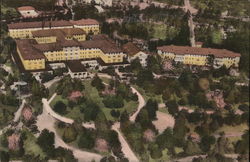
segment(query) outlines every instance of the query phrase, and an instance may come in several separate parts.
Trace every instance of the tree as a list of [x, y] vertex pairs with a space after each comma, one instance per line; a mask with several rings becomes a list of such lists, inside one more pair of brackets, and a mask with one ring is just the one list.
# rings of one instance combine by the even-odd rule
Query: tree
[[92, 81], [91, 84], [92, 86], [97, 88], [98, 91], [100, 91], [104, 90], [105, 86], [100, 78], [96, 75]]
[[59, 160], [64, 161], [77, 162], [77, 158], [76, 160], [75, 158], [72, 151], [70, 150], [64, 149], [66, 148], [59, 147], [58, 148], [57, 147], [55, 151], [55, 155], [58, 159], [59, 157]]
[[112, 150], [112, 148], [120, 148], [121, 146], [121, 144], [118, 137], [118, 133], [116, 131], [112, 130], [108, 132], [108, 142]]
[[150, 99], [149, 99], [146, 104], [145, 107], [145, 108], [148, 112], [148, 115], [150, 120], [155, 120], [156, 118], [156, 112], [158, 109], [158, 105], [157, 101]]
[[136, 122], [139, 122], [141, 124], [142, 128], [146, 129], [147, 128], [151, 125], [151, 120], [149, 119], [149, 115], [147, 110], [146, 109], [142, 109], [139, 113], [136, 118]]
[[156, 144], [152, 144], [154, 145], [149, 148], [150, 150], [150, 154], [153, 159], [158, 159], [162, 157], [162, 152], [158, 145]]
[[0, 154], [0, 160], [3, 162], [9, 162], [10, 158], [9, 153], [4, 151], [1, 151]]
[[82, 134], [79, 139], [78, 145], [80, 148], [84, 148], [91, 149], [93, 148], [95, 143], [94, 139], [90, 133], [88, 132], [86, 132]]
[[134, 72], [137, 72], [142, 69], [142, 66], [140, 62], [139, 58], [137, 58], [131, 61], [131, 67]]
[[157, 135], [156, 142], [158, 145], [162, 150], [166, 148], [170, 149], [169, 150], [174, 147], [175, 143], [175, 140], [173, 134], [173, 130], [171, 128], [167, 128], [163, 133], [158, 136]]
[[119, 110], [115, 111], [117, 110], [111, 110], [110, 114], [111, 114], [112, 117], [119, 118], [120, 116], [120, 111]]
[[124, 106], [123, 98], [120, 96], [108, 96], [104, 98], [103, 101], [104, 105], [109, 108], [120, 108]]
[[64, 129], [64, 130], [62, 139], [67, 143], [68, 143], [72, 142], [76, 140], [78, 134], [74, 126], [72, 125], [69, 126]]
[[143, 83], [148, 82], [152, 82], [153, 80], [153, 76], [152, 71], [146, 69], [142, 69], [144, 70], [139, 71], [137, 78], [137, 81], [136, 81], [139, 86], [143, 86], [144, 85], [145, 87], [145, 84]]
[[215, 143], [215, 147], [214, 151], [219, 154], [223, 155], [227, 153], [229, 153], [230, 149], [229, 144], [230, 144], [228, 139], [223, 135], [222, 136], [218, 138], [216, 145]]
[[33, 80], [31, 90], [32, 96], [34, 100], [38, 100], [43, 97], [47, 97], [48, 95], [48, 89], [47, 89], [41, 84], [35, 80]]
[[96, 119], [97, 115], [100, 111], [99, 106], [97, 104], [90, 100], [88, 100], [84, 103], [87, 105], [83, 108], [84, 118], [85, 121], [90, 121], [90, 120], [94, 121]]
[[179, 107], [175, 100], [171, 100], [166, 103], [166, 107], [168, 108], [168, 111], [171, 115], [176, 116], [179, 111], [179, 108], [177, 107]]
[[98, 131], [102, 132], [106, 132], [104, 131], [108, 130], [108, 123], [105, 115], [101, 110], [97, 115], [96, 119], [95, 120], [95, 125]]
[[216, 140], [214, 136], [204, 135], [206, 136], [204, 136], [201, 138], [200, 147], [201, 148], [203, 152], [209, 152], [210, 151], [211, 145], [215, 144]]
[[237, 141], [236, 145], [235, 146], [235, 152], [241, 154], [248, 154], [249, 152], [249, 130], [248, 130], [242, 135], [242, 139]]
[[158, 56], [150, 55], [149, 55], [147, 59], [147, 67], [149, 70], [158, 74], [160, 73], [162, 69], [161, 64], [162, 64], [161, 57], [157, 55]]
[[200, 151], [199, 145], [191, 140], [188, 140], [187, 143], [184, 148], [184, 152], [188, 155], [193, 155], [200, 154], [201, 150]]
[[187, 133], [188, 133], [189, 129], [187, 126], [187, 121], [185, 117], [182, 114], [178, 116], [175, 122], [175, 124], [173, 130], [174, 134], [174, 138], [175, 138], [178, 143], [179, 141], [179, 145], [183, 145], [184, 144], [184, 140]]
[[55, 141], [55, 137], [54, 133], [49, 131], [50, 130], [44, 129], [41, 133], [37, 140], [37, 143], [48, 156], [53, 156], [54, 154], [54, 149], [55, 149], [54, 145]]
[[206, 78], [200, 78], [198, 81], [199, 87], [204, 91], [208, 90], [209, 88], [209, 80]]
[[57, 101], [55, 105], [54, 106], [53, 110], [58, 113], [63, 115], [67, 113], [67, 106], [61, 101]]

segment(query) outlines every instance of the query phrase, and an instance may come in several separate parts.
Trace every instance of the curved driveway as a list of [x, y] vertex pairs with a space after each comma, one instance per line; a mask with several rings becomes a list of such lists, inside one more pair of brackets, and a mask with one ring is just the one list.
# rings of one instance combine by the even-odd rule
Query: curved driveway
[[57, 133], [54, 126], [56, 121], [51, 115], [50, 116], [48, 111], [47, 113], [46, 103], [44, 106], [43, 112], [42, 114], [38, 116], [37, 121], [37, 125], [39, 130], [42, 131], [43, 129], [47, 129], [52, 132], [54, 132], [55, 136], [55, 147], [59, 147], [59, 146], [72, 151], [74, 155], [78, 160], [78, 161], [83, 162], [90, 162], [94, 160], [99, 162], [102, 157], [101, 155], [94, 153], [83, 151], [74, 147], [70, 146], [64, 142], [61, 138]]
[[131, 86], [132, 92], [137, 94], [138, 98], [138, 102], [139, 102], [137, 109], [137, 110], [134, 114], [130, 116], [130, 121], [134, 122], [137, 116], [140, 111], [144, 106], [145, 104], [145, 100], [142, 95], [137, 91], [139, 90], [137, 90]]
[[[49, 105], [54, 98], [55, 98], [57, 94], [55, 94], [57, 93], [53, 94], [51, 98], [50, 97], [49, 101], [46, 99], [42, 99], [42, 104], [43, 102], [44, 108], [48, 113], [49, 114], [56, 119], [65, 123], [69, 124], [73, 124], [74, 120], [69, 118], [67, 118], [58, 114], [52, 110], [51, 106]], [[94, 123], [84, 123], [83, 121], [82, 126], [84, 126], [86, 128], [91, 128], [95, 129], [95, 127]]]

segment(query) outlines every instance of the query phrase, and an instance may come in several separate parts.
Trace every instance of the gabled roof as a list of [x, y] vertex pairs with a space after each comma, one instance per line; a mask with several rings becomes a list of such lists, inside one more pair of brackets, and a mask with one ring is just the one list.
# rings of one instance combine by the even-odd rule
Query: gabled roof
[[20, 29], [35, 28], [50, 27], [50, 26], [53, 27], [58, 27], [73, 26], [69, 21], [61, 20], [57, 21], [49, 21], [41, 22], [43, 21], [29, 22], [21, 22], [8, 24], [8, 29]]
[[75, 21], [71, 20], [70, 22], [74, 25], [80, 25], [78, 26], [85, 25], [99, 25], [99, 22], [93, 19], [80, 19], [82, 20], [77, 20]]
[[177, 46], [171, 45], [169, 46], [165, 46], [157, 47], [157, 49], [162, 51], [165, 52], [173, 53], [179, 55], [185, 55], [189, 54], [196, 55], [203, 55], [205, 56], [210, 55], [214, 55], [214, 57], [240, 57], [241, 55], [241, 54], [224, 49], [220, 49], [204, 48], [195, 47], [183, 46]]
[[138, 47], [134, 44], [131, 42], [129, 42], [125, 44], [122, 46], [123, 49], [128, 55], [129, 56], [131, 57], [135, 55], [141, 51], [139, 48], [140, 47]]
[[16, 40], [16, 43], [19, 50], [23, 58], [23, 59], [28, 60], [41, 59], [45, 59], [45, 57], [43, 53], [39, 50], [35, 48], [34, 49], [33, 45], [31, 45], [36, 43], [35, 40], [25, 39], [21, 39], [23, 40]]
[[86, 70], [86, 69], [82, 63], [81, 65], [81, 61], [77, 60], [70, 60], [72, 61], [67, 61], [67, 63], [66, 63], [71, 72], [85, 72]]
[[18, 7], [17, 10], [20, 11], [34, 10], [35, 10], [35, 8], [31, 6], [21, 6], [23, 7]]

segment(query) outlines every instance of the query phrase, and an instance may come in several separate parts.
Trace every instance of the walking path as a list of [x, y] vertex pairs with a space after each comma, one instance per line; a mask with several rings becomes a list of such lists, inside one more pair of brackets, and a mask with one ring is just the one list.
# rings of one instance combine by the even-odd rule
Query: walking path
[[[50, 99], [49, 98], [49, 102], [47, 99], [42, 99], [42, 102], [44, 106], [44, 110], [45, 108], [47, 112], [54, 118], [65, 123], [69, 124], [73, 124], [74, 122], [74, 120], [69, 118], [67, 118], [58, 114], [52, 110], [52, 108], [50, 106], [51, 101], [55, 98], [57, 94], [55, 92]], [[84, 126], [86, 128], [91, 128], [95, 129], [95, 127], [94, 123], [84, 123], [83, 121], [82, 126]]]
[[94, 160], [99, 162], [102, 157], [101, 155], [94, 153], [83, 151], [74, 147], [70, 146], [64, 142], [61, 138], [57, 133], [54, 126], [56, 121], [47, 110], [47, 106], [46, 102], [44, 102], [46, 100], [43, 100], [44, 105], [43, 113], [37, 117], [37, 125], [39, 130], [42, 131], [43, 129], [47, 129], [55, 134], [55, 147], [59, 147], [59, 146], [72, 151], [75, 157], [76, 158], [77, 158], [79, 162], [90, 162]]
[[[129, 162], [139, 162], [138, 158], [136, 156], [130, 147], [126, 140], [123, 136], [120, 130], [120, 122], [117, 122], [113, 124], [111, 129], [117, 132], [118, 133], [118, 137], [121, 144], [122, 149], [122, 153], [123, 151], [125, 157], [128, 158]], [[130, 121], [134, 122], [136, 118], [136, 117], [141, 109], [145, 105], [145, 101], [141, 94], [134, 88], [131, 85], [132, 92], [137, 94], [138, 98], [138, 102], [139, 102], [137, 109], [137, 111], [131, 116], [130, 117]], [[111, 75], [103, 74], [98, 73], [98, 76], [101, 77], [105, 77], [109, 79], [112, 79]], [[119, 72], [118, 73], [116, 69], [116, 73], [119, 75], [120, 75]], [[107, 86], [107, 83], [103, 83], [106, 84]]]
[[139, 90], [137, 90], [133, 87], [131, 85], [132, 92], [137, 94], [138, 98], [138, 102], [139, 102], [137, 109], [137, 111], [131, 116], [130, 117], [130, 121], [134, 122], [137, 116], [140, 111], [144, 106], [145, 104], [145, 100], [142, 95], [137, 91]]
[[[26, 102], [25, 100], [22, 100], [22, 103], [19, 107], [19, 108], [15, 113], [14, 117], [13, 122], [17, 122], [19, 120], [22, 113], [21, 113], [23, 109], [24, 105]], [[10, 128], [11, 128], [11, 124], [10, 124], [4, 128], [0, 130], [0, 135], [2, 135], [5, 131], [6, 130]]]
[[[138, 158], [136, 156], [130, 147], [126, 140], [123, 136], [120, 130], [120, 122], [116, 122], [112, 127], [112, 130], [116, 131], [118, 134], [119, 141], [121, 142], [122, 152], [123, 152], [125, 157], [129, 159], [130, 162], [139, 162]], [[155, 122], [156, 127], [158, 128], [160, 132], [164, 131], [164, 128], [169, 127], [173, 127], [174, 123], [174, 120], [170, 115], [159, 112], [157, 112], [157, 116], [158, 120], [156, 121]], [[47, 99], [43, 99], [42, 101], [44, 105], [44, 110], [50, 114], [52, 118], [66, 123], [71, 124], [74, 122], [73, 120], [62, 116], [54, 112], [51, 108], [49, 104], [56, 96], [56, 93], [52, 95], [52, 96], [49, 100], [49, 102]], [[130, 119], [131, 122], [134, 122], [138, 114], [145, 104], [145, 100], [141, 94], [135, 88], [131, 86], [132, 92], [137, 94], [138, 98], [138, 102], [139, 102], [136, 112], [131, 115], [129, 119]], [[112, 77], [111, 76], [106, 74], [98, 73], [98, 76], [101, 77], [106, 77], [104, 78], [112, 79]], [[83, 123], [83, 126], [89, 128], [95, 128], [95, 125], [91, 123], [92, 124], [87, 123]], [[63, 145], [62, 141], [57, 141], [62, 145]]]
[[123, 136], [119, 129], [120, 129], [120, 122], [115, 123], [112, 127], [112, 129], [118, 133], [118, 137], [121, 144], [122, 149], [122, 153], [123, 152], [125, 157], [128, 158], [129, 162], [139, 162], [138, 158], [136, 156], [130, 147], [126, 140]]
[[61, 80], [63, 78], [61, 77], [57, 77], [52, 80], [48, 81], [49, 82], [44, 83], [45, 88], [49, 88], [55, 83]]

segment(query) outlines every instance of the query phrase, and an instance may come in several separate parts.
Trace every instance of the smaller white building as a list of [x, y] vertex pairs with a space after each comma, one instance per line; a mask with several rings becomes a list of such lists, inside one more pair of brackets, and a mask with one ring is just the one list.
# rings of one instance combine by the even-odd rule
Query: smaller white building
[[50, 66], [53, 70], [56, 69], [65, 68], [66, 67], [65, 63], [51, 63], [49, 64]]
[[71, 77], [71, 78], [86, 79], [88, 77], [88, 73], [84, 66], [85, 65], [82, 65], [80, 61], [76, 60], [74, 61], [69, 61], [68, 60], [67, 65], [69, 72], [68, 72]]
[[88, 68], [93, 69], [94, 69], [99, 65], [96, 59], [92, 59], [94, 60], [85, 60], [81, 61], [81, 64]]
[[134, 44], [131, 42], [128, 43], [123, 45], [123, 49], [127, 54], [129, 63], [130, 62], [138, 58], [139, 59], [142, 66], [145, 67], [147, 66], [147, 62], [148, 54], [141, 50]]
[[38, 15], [38, 12], [36, 12], [35, 8], [31, 6], [24, 6], [17, 8], [18, 12], [23, 16], [21, 17], [27, 18], [31, 18], [38, 17], [39, 13]]
[[111, 7], [113, 2], [113, 0], [80, 0], [86, 3], [90, 3], [94, 2], [96, 4], [104, 6], [108, 6]]

